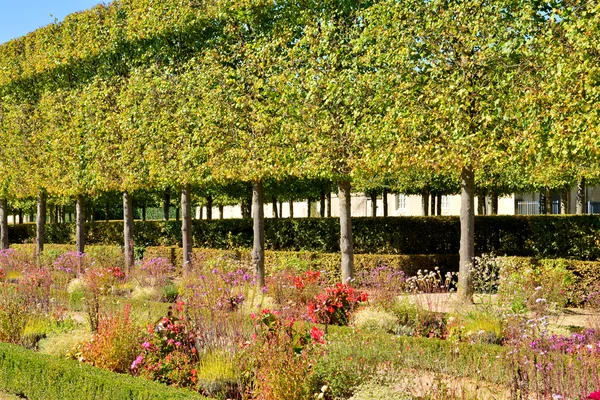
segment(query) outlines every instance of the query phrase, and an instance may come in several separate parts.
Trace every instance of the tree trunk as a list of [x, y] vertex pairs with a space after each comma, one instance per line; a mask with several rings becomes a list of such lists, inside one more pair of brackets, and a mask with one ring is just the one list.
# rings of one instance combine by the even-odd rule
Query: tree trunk
[[309, 199], [307, 199], [307, 218], [311, 218], [311, 200]]
[[541, 215], [546, 214], [548, 213], [547, 209], [547, 205], [546, 196], [545, 192], [540, 192], [539, 195], [539, 214]]
[[146, 207], [145, 205], [141, 207], [142, 215], [142, 221], [146, 221]]
[[485, 200], [485, 195], [481, 194], [478, 194], [477, 197], [477, 215], [485, 215], [485, 211], [484, 209], [486, 198]]
[[347, 181], [338, 182], [339, 211], [340, 213], [340, 239], [341, 261], [341, 267], [342, 283], [348, 283], [353, 278], [354, 274], [353, 240], [352, 232], [351, 209], [351, 183]]
[[441, 216], [442, 214], [442, 205], [441, 207], [442, 199], [442, 195], [440, 194], [438, 194], [437, 197], [436, 205], [437, 209], [437, 215]]
[[283, 202], [281, 201], [279, 201], [279, 217], [282, 218], [283, 218]]
[[22, 209], [19, 209], [18, 212], [18, 218], [19, 222], [17, 223], [22, 224], [24, 223], [24, 214]]
[[244, 219], [248, 218], [247, 211], [245, 204], [246, 203], [242, 200], [240, 204], [240, 207], [243, 220]]
[[383, 192], [383, 199], [382, 197], [383, 205], [383, 215], [384, 217], [388, 217], [388, 212], [389, 214], [388, 207], [388, 196], [389, 192], [388, 189], [384, 189]]
[[320, 194], [320, 217], [323, 218], [325, 217], [326, 209], [326, 199], [324, 191], [321, 191]]
[[0, 246], [2, 250], [8, 249], [9, 245], [8, 236], [8, 205], [6, 197], [0, 199]]
[[183, 261], [183, 270], [188, 271], [190, 266], [192, 249], [192, 241], [191, 202], [190, 185], [183, 185], [181, 193], [182, 226], [182, 239]]
[[224, 219], [224, 207], [223, 205], [219, 205], [219, 215], [220, 213], [219, 217], [220, 219]]
[[491, 215], [498, 215], [498, 194], [494, 192], [492, 192], [491, 197]]
[[551, 214], [553, 213], [552, 206], [552, 192], [547, 186], [545, 189], [545, 198], [546, 204], [545, 206], [546, 210], [546, 214]]
[[46, 192], [42, 190], [39, 192], [37, 202], [36, 232], [36, 255], [39, 259], [43, 251], [44, 245], [44, 238], [46, 218]]
[[131, 194], [128, 192], [123, 192], [123, 210], [124, 232], [124, 248], [125, 268], [128, 274], [133, 267], [134, 263], [134, 254], [133, 231], [133, 203]]
[[253, 238], [252, 261], [253, 266], [256, 276], [256, 282], [258, 287], [262, 289], [265, 285], [264, 254], [264, 211], [263, 207], [264, 203], [264, 198], [263, 181], [258, 181], [253, 183], [253, 191], [252, 200], [253, 204], [252, 208], [253, 228]]
[[164, 191], [163, 202], [163, 219], [167, 222], [170, 218], [170, 195], [168, 189]]
[[424, 216], [428, 216], [429, 214], [429, 191], [427, 188], [423, 190], [422, 195], [422, 215]]
[[93, 205], [94, 204], [88, 204], [86, 208], [89, 222], [94, 222], [95, 220], [95, 211]]
[[376, 217], [377, 215], [377, 193], [376, 191], [372, 191], [369, 193], [369, 197], [371, 202], [371, 217]]
[[180, 219], [180, 208], [178, 207], [176, 207], [176, 221], [179, 221]]
[[560, 207], [560, 213], [564, 215], [569, 213], [569, 200], [570, 190], [567, 188], [561, 192]]
[[212, 195], [208, 195], [206, 199], [207, 200], [206, 211], [206, 218], [208, 221], [212, 220], [213, 216], [212, 213], [213, 203], [213, 199]]
[[328, 192], [327, 195], [327, 217], [331, 217], [332, 216], [331, 207], [331, 192]]
[[294, 201], [292, 200], [289, 201], [289, 205], [290, 213], [289, 218], [294, 218]]
[[85, 245], [84, 241], [85, 235], [85, 224], [84, 220], [85, 206], [84, 199], [83, 195], [79, 194], [76, 198], [75, 211], [76, 209], [76, 251], [80, 253], [84, 253], [85, 249], [84, 250]]
[[13, 221], [13, 225], [16, 225], [17, 223], [17, 218], [16, 213], [13, 213], [12, 217]]
[[432, 216], [435, 216], [436, 214], [436, 195], [433, 193], [431, 193], [430, 196], [430, 201], [431, 205], [430, 212]]
[[473, 291], [471, 270], [475, 254], [474, 249], [474, 227], [475, 223], [474, 202], [474, 173], [471, 166], [464, 166], [461, 172], [461, 199], [460, 222], [461, 226], [459, 260], [458, 297], [459, 301], [466, 303], [472, 303]]
[[108, 222], [109, 222], [110, 216], [109, 218], [110, 212], [110, 201], [108, 200], [106, 200], [105, 205], [105, 221]]
[[201, 205], [199, 208], [199, 219], [202, 220], [203, 218], [203, 208]]
[[277, 200], [274, 196], [272, 199], [272, 212], [273, 218], [279, 218], [277, 204]]
[[579, 215], [587, 213], [586, 200], [586, 187], [585, 178], [581, 178], [577, 185], [576, 212]]
[[69, 220], [69, 223], [72, 223], [73, 221], [73, 217], [71, 212], [70, 211], [68, 216]]

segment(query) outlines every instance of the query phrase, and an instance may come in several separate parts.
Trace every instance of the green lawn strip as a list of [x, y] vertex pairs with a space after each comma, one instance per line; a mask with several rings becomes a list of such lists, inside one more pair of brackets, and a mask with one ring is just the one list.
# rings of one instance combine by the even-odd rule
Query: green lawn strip
[[0, 347], [0, 391], [26, 397], [31, 400], [40, 399], [108, 399], [112, 400], [127, 399], [207, 399], [195, 392], [175, 388], [127, 375], [114, 373], [77, 362], [31, 351], [21, 347], [2, 343]]
[[468, 344], [436, 339], [396, 336], [384, 333], [358, 332], [350, 328], [330, 327], [328, 338], [329, 343], [323, 357], [319, 359], [314, 368], [314, 388], [328, 385], [331, 395], [335, 398], [348, 398], [360, 384], [364, 383], [384, 370], [396, 370], [405, 369], [424, 370], [451, 376], [470, 378], [496, 384], [507, 384], [510, 379], [506, 355], [508, 349], [498, 345]]

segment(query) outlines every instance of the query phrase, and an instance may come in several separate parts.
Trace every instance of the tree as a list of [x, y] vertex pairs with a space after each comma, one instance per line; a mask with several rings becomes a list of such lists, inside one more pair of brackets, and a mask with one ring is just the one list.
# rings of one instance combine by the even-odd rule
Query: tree
[[474, 257], [474, 210], [475, 174], [485, 166], [497, 169], [507, 168], [519, 158], [517, 133], [526, 121], [521, 118], [520, 83], [527, 66], [522, 57], [529, 41], [529, 24], [537, 10], [529, 6], [529, 2], [508, 0], [492, 2], [432, 0], [410, 0], [405, 2], [384, 1], [372, 8], [366, 20], [367, 26], [363, 41], [371, 45], [370, 61], [374, 67], [386, 71], [386, 81], [396, 86], [395, 106], [389, 110], [389, 129], [395, 133], [394, 140], [387, 147], [423, 166], [459, 176], [461, 184], [461, 233], [459, 287], [459, 298], [463, 301], [471, 302], [472, 290], [470, 270]]

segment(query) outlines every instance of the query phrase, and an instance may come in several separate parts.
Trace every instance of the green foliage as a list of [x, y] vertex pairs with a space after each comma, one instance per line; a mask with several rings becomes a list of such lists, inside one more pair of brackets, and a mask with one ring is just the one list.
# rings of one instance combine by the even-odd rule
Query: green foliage
[[412, 368], [457, 376], [477, 377], [490, 382], [505, 383], [508, 378], [505, 372], [504, 355], [507, 350], [499, 346], [459, 343], [444, 340], [395, 336], [380, 332], [360, 332], [347, 328], [330, 327], [328, 351], [319, 359], [314, 367], [314, 374], [312, 378], [313, 392], [318, 393], [323, 384], [328, 386], [328, 396], [335, 399], [349, 398], [361, 384], [368, 382], [382, 369], [397, 368]]
[[76, 400], [81, 398], [108, 399], [112, 400], [117, 399], [202, 399], [203, 397], [195, 393], [165, 386], [125, 375], [118, 374], [81, 364], [76, 361], [33, 352], [16, 346], [5, 344], [0, 344], [0, 389], [34, 400], [55, 398]]
[[[530, 256], [542, 258], [571, 258], [583, 260], [600, 260], [600, 217], [593, 215], [541, 215], [537, 216], [476, 216], [476, 231], [475, 244], [477, 254], [491, 253], [513, 256]], [[459, 217], [379, 217], [375, 218], [353, 218], [355, 253], [404, 254], [457, 254], [459, 245]], [[268, 250], [283, 250], [328, 252], [333, 253], [339, 251], [339, 222], [338, 218], [282, 219], [265, 220], [265, 245]], [[250, 248], [252, 244], [252, 221], [247, 219], [193, 220], [193, 235], [194, 247], [225, 249]], [[135, 221], [134, 226], [134, 244], [143, 248], [150, 246], [173, 246], [181, 242], [181, 223], [177, 221]], [[122, 221], [90, 223], [86, 224], [86, 243], [93, 245], [122, 245]], [[75, 243], [73, 224], [48, 224], [46, 240], [50, 243]], [[35, 237], [35, 225], [31, 224], [9, 226], [9, 238], [12, 243], [32, 242]], [[117, 262], [121, 255], [113, 249], [91, 249], [88, 251], [103, 252], [103, 258]]]
[[564, 307], [571, 303], [580, 303], [584, 298], [577, 298], [574, 291], [577, 280], [575, 274], [569, 268], [569, 262], [565, 260], [545, 260], [537, 261], [518, 258], [505, 258], [500, 263], [500, 268], [498, 292], [500, 302], [508, 306], [513, 312], [534, 311], [544, 309], [556, 310]]

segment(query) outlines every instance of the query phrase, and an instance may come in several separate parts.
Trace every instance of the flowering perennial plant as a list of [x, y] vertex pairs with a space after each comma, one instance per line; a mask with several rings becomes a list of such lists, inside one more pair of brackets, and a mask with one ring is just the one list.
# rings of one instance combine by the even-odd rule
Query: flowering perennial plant
[[175, 268], [167, 258], [161, 257], [144, 259], [139, 265], [139, 269], [138, 278], [142, 286], [163, 287], [169, 280], [171, 275], [175, 272]]
[[126, 305], [122, 312], [106, 315], [99, 319], [99, 323], [98, 330], [90, 342], [83, 346], [81, 353], [82, 360], [96, 366], [116, 372], [124, 373], [128, 372], [129, 367], [139, 351], [139, 344], [143, 336], [143, 330], [132, 321], [131, 316], [131, 305]]
[[60, 271], [74, 278], [80, 275], [89, 265], [88, 258], [84, 253], [73, 251], [61, 254], [53, 263], [53, 265], [56, 271]]
[[280, 312], [264, 308], [259, 315], [251, 315], [254, 322], [255, 330], [254, 340], [246, 345], [247, 368], [253, 373], [254, 383], [250, 398], [257, 398], [266, 400], [283, 399], [296, 400], [310, 398], [311, 394], [309, 382], [313, 370], [312, 366], [321, 350], [320, 345], [324, 343], [324, 332], [315, 325], [308, 329], [305, 322], [296, 320], [292, 318], [283, 318]]
[[330, 324], [343, 326], [348, 325], [350, 315], [360, 304], [368, 301], [368, 293], [355, 289], [347, 284], [338, 283], [335, 286], [326, 288], [324, 292], [316, 296], [308, 305], [308, 316], [315, 322], [322, 323], [326, 325]]
[[170, 314], [163, 318], [154, 326], [150, 325], [148, 329], [148, 336], [141, 346], [142, 352], [132, 362], [130, 368], [131, 372], [146, 378], [168, 384], [184, 387], [195, 387], [197, 382], [197, 371], [198, 355], [193, 337], [188, 331], [183, 320]]

